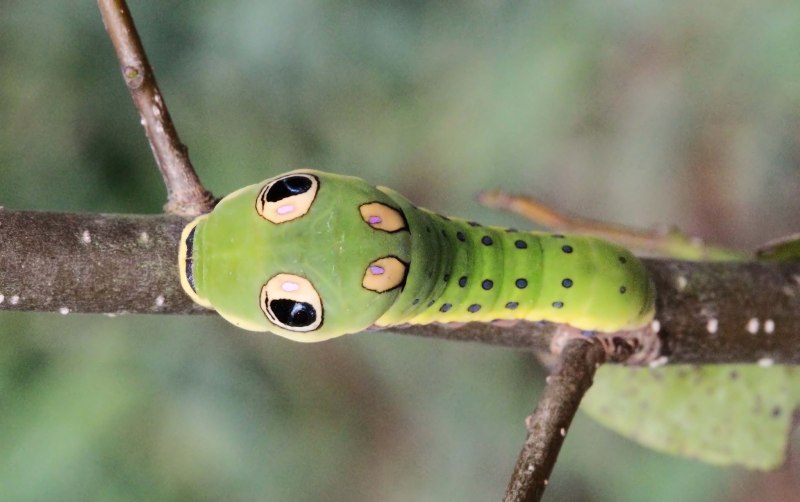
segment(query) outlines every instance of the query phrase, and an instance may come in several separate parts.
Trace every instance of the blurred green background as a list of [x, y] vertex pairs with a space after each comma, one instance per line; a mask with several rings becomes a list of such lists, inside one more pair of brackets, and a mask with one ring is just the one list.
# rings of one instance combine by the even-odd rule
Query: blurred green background
[[[576, 213], [642, 226], [669, 222], [718, 243], [746, 247], [797, 230], [800, 196], [800, 3], [781, 1], [497, 1], [239, 0], [203, 2], [133, 1], [132, 9], [174, 120], [205, 184], [218, 195], [298, 166], [354, 174], [392, 187], [436, 211], [526, 228], [521, 220], [477, 207], [474, 192], [494, 187], [530, 193]], [[239, 331], [212, 317], [103, 316], [1, 313], [0, 324], [0, 497], [4, 500], [498, 500], [524, 437], [523, 418], [533, 409], [544, 374], [528, 356], [505, 349], [381, 334], [357, 335], [313, 347]], [[71, 211], [158, 213], [166, 197], [94, 2], [29, 2], [0, 0], [0, 204], [8, 208]], [[549, 487], [548, 500], [778, 500], [798, 491], [798, 467], [768, 476], [715, 468], [646, 451], [579, 416], [572, 429]]]

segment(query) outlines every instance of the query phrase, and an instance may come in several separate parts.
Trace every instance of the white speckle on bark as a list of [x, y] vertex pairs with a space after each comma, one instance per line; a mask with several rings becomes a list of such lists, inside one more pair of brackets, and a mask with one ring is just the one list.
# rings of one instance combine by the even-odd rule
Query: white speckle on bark
[[667, 356], [662, 356], [650, 362], [649, 365], [650, 368], [657, 368], [663, 366], [667, 364], [669, 360]]
[[549, 480], [547, 479], [544, 480], [544, 485], [547, 486], [549, 482]]
[[659, 332], [661, 327], [660, 322], [658, 319], [654, 319], [651, 323], [651, 328], [654, 333], [658, 333]]
[[150, 237], [148, 233], [146, 232], [141, 232], [138, 239], [140, 243], [144, 244], [148, 244], [150, 241]]
[[2, 294], [0, 294], [0, 304], [2, 304], [5, 300], [5, 296]]
[[89, 230], [84, 230], [81, 235], [81, 239], [84, 244], [87, 244], [91, 243], [92, 239]]
[[567, 436], [566, 435], [566, 429], [562, 427], [560, 430], [560, 435], [563, 437]]
[[161, 112], [158, 106], [153, 106], [152, 108], [152, 112], [154, 116], [159, 117], [161, 114]]
[[60, 307], [59, 309], [59, 313], [63, 315], [65, 315], [69, 314], [70, 310], [68, 307]]
[[686, 287], [688, 285], [688, 281], [686, 277], [684, 276], [678, 276], [676, 282], [676, 284], [678, 291], [683, 291]]
[[533, 464], [528, 464], [527, 469], [528, 472], [534, 472], [535, 468]]
[[715, 318], [710, 318], [707, 323], [706, 328], [709, 333], [713, 334], [717, 332], [719, 325], [719, 321]]
[[746, 330], [751, 334], [755, 334], [759, 332], [760, 323], [758, 319], [754, 317], [749, 320], [746, 326]]
[[15, 305], [19, 303], [20, 299], [21, 298], [17, 295], [11, 295], [13, 296], [9, 297], [9, 302], [11, 305]]
[[159, 295], [155, 300], [155, 304], [157, 307], [161, 307], [164, 305], [165, 301], [165, 299], [163, 295]]
[[764, 332], [768, 334], [772, 334], [774, 332], [775, 326], [775, 322], [771, 319], [767, 319], [764, 323]]
[[773, 366], [775, 362], [774, 359], [770, 358], [762, 358], [757, 361], [758, 366], [763, 367], [769, 367]]

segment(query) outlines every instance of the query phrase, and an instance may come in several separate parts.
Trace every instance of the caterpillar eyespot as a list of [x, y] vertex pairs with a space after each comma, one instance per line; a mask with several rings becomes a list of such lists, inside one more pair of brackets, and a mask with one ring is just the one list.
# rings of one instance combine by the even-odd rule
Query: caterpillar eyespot
[[313, 285], [306, 278], [288, 274], [279, 274], [271, 278], [262, 288], [259, 300], [262, 309], [267, 318], [277, 326], [291, 331], [304, 332], [316, 330], [321, 326], [323, 317], [323, 310], [320, 297]]
[[256, 209], [262, 217], [273, 223], [282, 223], [296, 219], [306, 214], [315, 199], [319, 183], [315, 177], [307, 174], [290, 174], [267, 183], [260, 192], [256, 200]]
[[544, 320], [569, 324], [586, 331], [614, 331], [644, 326], [653, 318], [654, 287], [641, 262], [624, 248], [595, 238], [531, 232], [484, 226], [469, 221], [441, 216], [417, 207], [391, 189], [371, 186], [361, 179], [309, 170], [297, 170], [242, 189], [222, 199], [212, 212], [189, 223], [180, 242], [179, 271], [184, 289], [199, 304], [214, 309], [237, 326], [258, 331], [270, 331], [296, 341], [313, 342], [361, 331], [371, 326], [502, 320]]

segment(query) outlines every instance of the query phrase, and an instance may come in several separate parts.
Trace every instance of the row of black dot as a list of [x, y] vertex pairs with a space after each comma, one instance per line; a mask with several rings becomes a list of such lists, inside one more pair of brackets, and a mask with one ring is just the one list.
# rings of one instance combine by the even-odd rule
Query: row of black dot
[[[517, 238], [514, 244], [517, 249], [527, 249], [528, 245], [526, 241]], [[484, 235], [481, 239], [482, 244], [488, 246], [493, 245], [493, 240], [489, 235]], [[527, 279], [520, 278], [515, 281], [515, 285], [521, 289], [527, 287]], [[482, 282], [482, 288], [489, 291], [493, 286], [493, 280], [487, 279]], [[573, 253], [574, 249], [571, 245], [563, 245], [561, 249], [565, 254], [569, 254]], [[467, 310], [473, 313], [477, 312], [481, 309], [481, 305], [477, 304], [471, 304]], [[573, 281], [566, 277], [562, 282], [563, 288], [569, 288], [573, 286]], [[440, 312], [447, 312], [452, 308], [452, 304], [448, 303], [444, 303], [440, 308]], [[457, 231], [456, 236], [459, 241], [466, 242], [466, 237], [463, 231]], [[520, 303], [516, 302], [508, 302], [504, 307], [508, 309], [516, 309]], [[560, 309], [564, 307], [564, 301], [556, 301], [552, 303], [553, 308]], [[462, 276], [459, 280], [459, 287], [465, 287], [467, 283], [467, 276]], [[625, 294], [627, 290], [626, 286], [622, 286], [618, 289], [621, 294]], [[473, 221], [467, 223], [473, 227], [478, 227], [482, 225]], [[622, 256], [618, 256], [620, 264], [625, 264], [627, 260]], [[566, 237], [561, 234], [553, 234], [552, 237], [562, 239]], [[449, 274], [445, 274], [443, 278], [445, 282], [449, 281]], [[428, 304], [429, 307], [434, 306], [435, 300], [431, 300]], [[442, 228], [442, 235], [446, 238], [448, 233]], [[506, 232], [516, 232], [516, 230], [509, 228]], [[413, 304], [417, 304], [420, 299], [415, 299]], [[443, 219], [450, 221], [446, 216], [442, 216]]]
[[[526, 241], [517, 238], [514, 244], [517, 249], [527, 249], [528, 245]], [[523, 289], [529, 284], [525, 278], [520, 278], [515, 281], [516, 288]], [[493, 240], [489, 235], [484, 235], [481, 239], [482, 244], [488, 246], [493, 245]], [[489, 291], [493, 286], [493, 280], [487, 279], [482, 282], [482, 288]], [[481, 308], [481, 304], [471, 304], [467, 310], [472, 313], [478, 312]], [[444, 303], [440, 308], [440, 312], [447, 312], [452, 308], [452, 304], [448, 303]], [[508, 302], [504, 307], [513, 310], [519, 306], [519, 302]], [[457, 231], [456, 236], [459, 241], [466, 242], [466, 235], [461, 231]], [[571, 254], [574, 250], [572, 246], [568, 245], [564, 245], [561, 250], [567, 254]], [[573, 285], [573, 281], [568, 278], [562, 281], [562, 286], [568, 288]], [[465, 287], [467, 283], [467, 277], [463, 276], [459, 278], [459, 287]], [[557, 309], [563, 308], [564, 304], [562, 301], [555, 301], [551, 305]], [[482, 225], [473, 221], [467, 223], [473, 227], [478, 227]], [[443, 277], [444, 282], [448, 282], [450, 278], [450, 274], [445, 274]], [[426, 307], [434, 306], [436, 300], [431, 300]], [[554, 234], [552, 238], [565, 238], [560, 234]], [[516, 229], [508, 228], [506, 232], [516, 232]], [[442, 234], [446, 239], [447, 235], [445, 229], [442, 229]], [[412, 304], [415, 305], [419, 303], [418, 297]], [[620, 262], [625, 263], [624, 257], [620, 257]], [[442, 216], [447, 221], [451, 221], [448, 217]], [[624, 286], [619, 290], [624, 293]]]

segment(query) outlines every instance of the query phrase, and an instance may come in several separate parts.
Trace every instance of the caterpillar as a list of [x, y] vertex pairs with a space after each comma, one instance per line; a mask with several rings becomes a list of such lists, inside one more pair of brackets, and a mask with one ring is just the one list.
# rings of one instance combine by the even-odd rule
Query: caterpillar
[[604, 332], [640, 328], [654, 318], [654, 287], [642, 263], [626, 249], [596, 238], [484, 226], [461, 219], [449, 218], [418, 207], [392, 189], [372, 186], [361, 179], [311, 170], [297, 170], [243, 188], [223, 198], [210, 213], [199, 216], [184, 228], [180, 242], [179, 270], [182, 287], [197, 304], [216, 310], [223, 318], [244, 329], [271, 332], [300, 342], [315, 342], [375, 327], [390, 327], [394, 325], [504, 320], [548, 321], [568, 324], [581, 330]]

